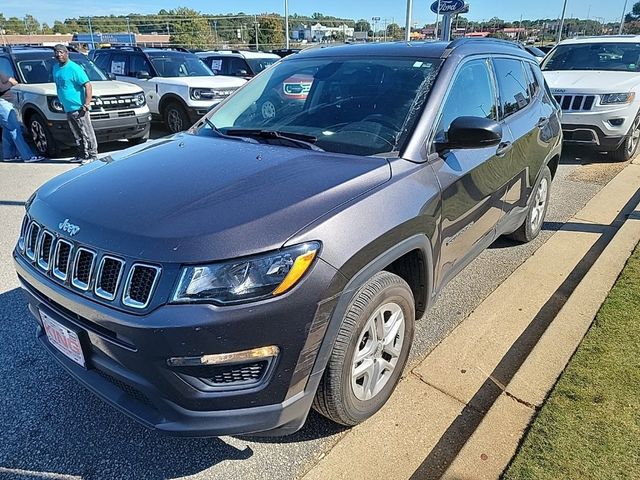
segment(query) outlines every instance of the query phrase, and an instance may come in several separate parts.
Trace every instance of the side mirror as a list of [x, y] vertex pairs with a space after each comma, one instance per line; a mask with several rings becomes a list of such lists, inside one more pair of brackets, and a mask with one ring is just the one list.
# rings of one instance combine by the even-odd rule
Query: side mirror
[[150, 76], [149, 72], [143, 70], [138, 72], [137, 71], [136, 78], [141, 79], [147, 79], [151, 78], [151, 74]]
[[439, 143], [436, 146], [438, 151], [453, 149], [472, 149], [489, 147], [499, 145], [502, 140], [502, 126], [497, 122], [493, 120], [480, 117], [463, 116], [457, 118], [452, 122], [448, 132], [447, 141]]
[[116, 75], [112, 73], [108, 72], [110, 73], [107, 73], [107, 76], [109, 80], [116, 80]]

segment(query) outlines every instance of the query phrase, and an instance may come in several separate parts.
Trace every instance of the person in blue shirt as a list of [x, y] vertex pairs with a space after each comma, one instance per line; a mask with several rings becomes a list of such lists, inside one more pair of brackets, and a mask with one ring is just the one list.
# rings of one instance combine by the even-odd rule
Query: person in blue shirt
[[71, 161], [80, 162], [92, 161], [97, 158], [97, 143], [89, 112], [91, 107], [92, 95], [92, 86], [86, 73], [81, 66], [69, 59], [69, 54], [66, 46], [59, 44], [54, 47], [55, 57], [58, 63], [53, 67], [53, 78], [56, 85], [58, 98], [66, 113], [68, 122], [78, 148], [78, 156]]

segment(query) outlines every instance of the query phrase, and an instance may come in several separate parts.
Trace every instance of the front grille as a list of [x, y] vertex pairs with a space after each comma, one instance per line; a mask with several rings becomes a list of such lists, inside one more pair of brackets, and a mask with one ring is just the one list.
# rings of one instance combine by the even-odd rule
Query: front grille
[[127, 95], [123, 95], [103, 96], [94, 98], [92, 102], [92, 110], [97, 111], [110, 111], [137, 108], [138, 106], [135, 101], [136, 95], [131, 94]]
[[63, 281], [67, 279], [72, 249], [72, 245], [67, 241], [60, 239], [57, 243], [55, 248], [54, 257], [53, 272], [54, 276]]
[[109, 119], [110, 117], [109, 113], [99, 113], [95, 114], [91, 114], [91, 118], [92, 120], [96, 120]]
[[150, 296], [158, 277], [160, 271], [158, 267], [139, 264], [134, 264], [127, 279], [125, 293], [123, 297], [123, 303], [128, 306], [135, 308], [145, 308], [150, 300]]
[[591, 110], [595, 101], [595, 95], [554, 95], [554, 97], [557, 102], [561, 107], [563, 111], [587, 111]]
[[72, 285], [82, 290], [88, 290], [94, 263], [95, 253], [84, 248], [79, 248], [77, 251], [73, 268]]
[[117, 289], [123, 272], [124, 262], [116, 258], [108, 256], [104, 256], [101, 261], [97, 274], [97, 278], [95, 288], [95, 294], [107, 300], [112, 300], [115, 298]]
[[118, 117], [130, 117], [135, 116], [135, 112], [133, 111], [125, 111], [123, 112], [118, 112]]
[[23, 219], [21, 227], [19, 240], [18, 245], [20, 251], [24, 253], [25, 247], [26, 239], [29, 222], [29, 218], [26, 214]]
[[205, 378], [201, 378], [204, 382], [213, 386], [231, 386], [229, 385], [240, 386], [255, 383], [259, 383], [265, 374], [268, 361], [261, 361], [250, 364], [232, 365], [222, 365], [208, 368], [209, 375]]
[[[18, 249], [30, 262], [67, 288], [71, 286], [98, 300], [110, 302], [119, 302], [126, 307], [139, 310], [149, 306], [161, 272], [160, 267], [138, 262], [127, 263], [125, 260], [105, 253], [101, 253], [63, 238], [57, 238], [56, 234], [44, 229], [41, 225], [25, 217], [22, 229], [23, 246]], [[127, 280], [123, 282], [125, 275]]]
[[34, 221], [30, 226], [28, 231], [26, 249], [26, 255], [29, 259], [34, 260], [36, 254], [36, 250], [39, 234], [41, 229]]
[[52, 247], [54, 238], [52, 234], [47, 231], [43, 231], [40, 241], [40, 245], [38, 253], [38, 265], [43, 269], [48, 271], [50, 267], [51, 259]]

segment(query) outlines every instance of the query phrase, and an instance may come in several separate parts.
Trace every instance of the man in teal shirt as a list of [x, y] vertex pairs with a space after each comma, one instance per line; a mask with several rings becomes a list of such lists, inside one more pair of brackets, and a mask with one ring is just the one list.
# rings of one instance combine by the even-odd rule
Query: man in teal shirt
[[67, 119], [78, 149], [78, 156], [71, 161], [80, 162], [91, 161], [97, 158], [97, 143], [89, 112], [92, 99], [92, 88], [88, 76], [82, 67], [69, 59], [69, 54], [66, 46], [59, 44], [54, 47], [55, 55], [58, 64], [53, 67], [53, 78], [57, 88], [57, 95], [67, 115]]

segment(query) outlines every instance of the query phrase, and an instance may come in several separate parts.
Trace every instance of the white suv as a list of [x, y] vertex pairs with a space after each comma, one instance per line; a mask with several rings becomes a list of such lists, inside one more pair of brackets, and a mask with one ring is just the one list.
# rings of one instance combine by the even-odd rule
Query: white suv
[[614, 160], [621, 161], [628, 160], [637, 152], [640, 135], [640, 36], [604, 36], [572, 39], [561, 42], [547, 55], [541, 66], [546, 80], [556, 100], [562, 108], [562, 125], [565, 143], [590, 146], [598, 151], [607, 152]]
[[[10, 47], [0, 47], [0, 72], [17, 79], [20, 83], [12, 89], [15, 99], [15, 105], [39, 155], [51, 157], [56, 156], [64, 147], [73, 147], [75, 142], [65, 114], [57, 96], [57, 92], [52, 76], [52, 70], [55, 62], [53, 47], [14, 46]], [[87, 57], [70, 48], [70, 59], [77, 63], [85, 70], [93, 88], [93, 98], [90, 115], [98, 143], [126, 139], [133, 144], [145, 142], [149, 136], [151, 118], [143, 91], [138, 87], [129, 83], [109, 80]]]
[[96, 64], [106, 72], [114, 75], [117, 79], [137, 84], [145, 91], [147, 103], [153, 116], [164, 123], [167, 129], [174, 133], [187, 129], [214, 106], [218, 104], [246, 82], [245, 79], [215, 75], [197, 56], [183, 49], [170, 49], [127, 47], [94, 50], [91, 54]]

